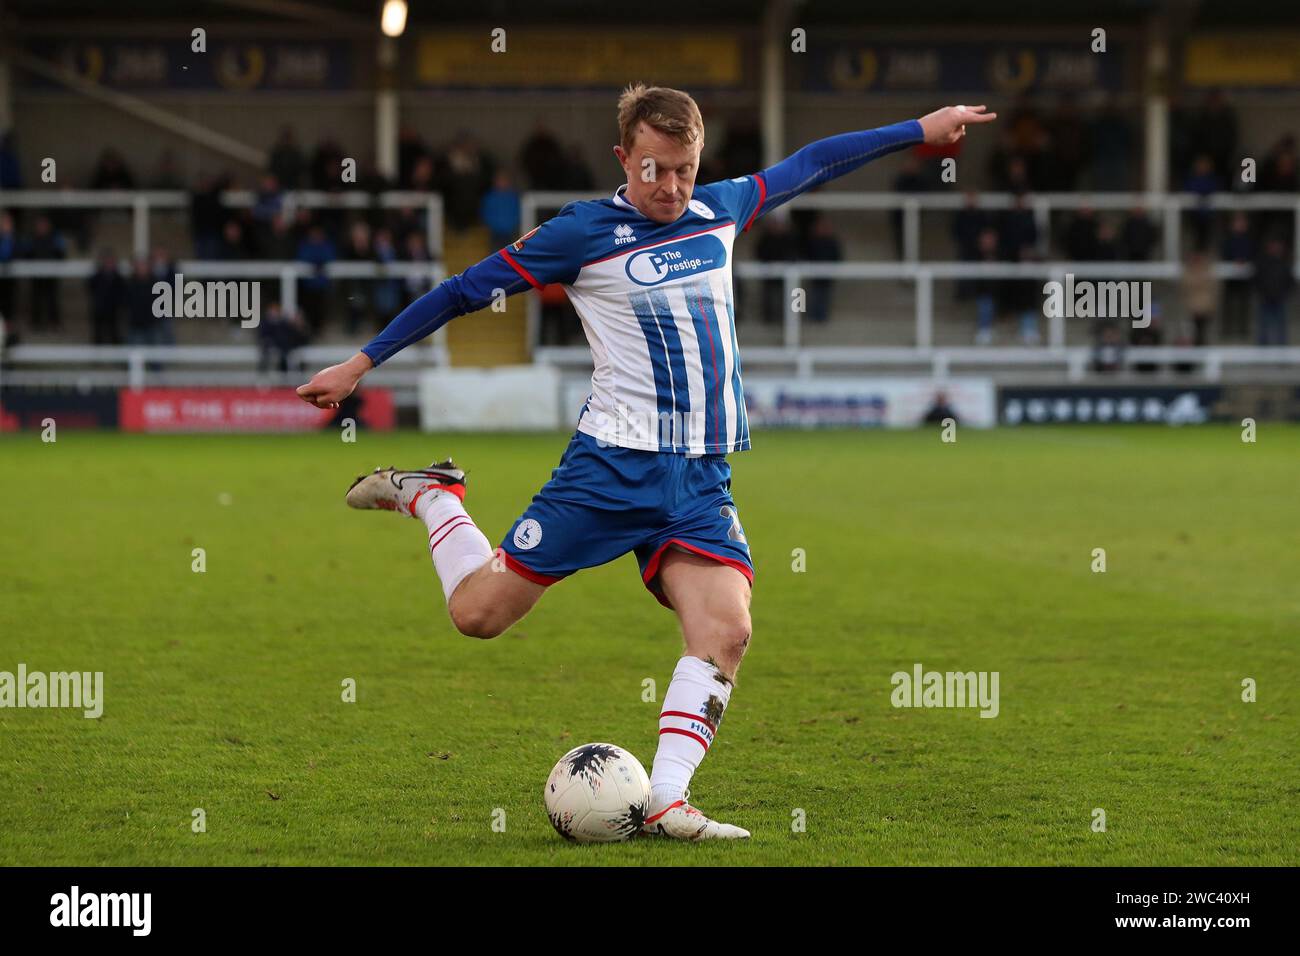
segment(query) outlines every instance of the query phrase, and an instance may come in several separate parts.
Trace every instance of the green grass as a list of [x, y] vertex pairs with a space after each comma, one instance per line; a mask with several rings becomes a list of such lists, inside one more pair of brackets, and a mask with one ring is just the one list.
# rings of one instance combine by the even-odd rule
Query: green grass
[[[692, 784], [699, 806], [755, 833], [742, 845], [687, 845], [641, 840], [618, 846], [570, 846], [552, 832], [541, 805], [541, 786], [554, 760], [576, 743], [612, 739], [651, 765], [658, 705], [641, 701], [642, 679], [655, 678], [661, 696], [681, 647], [674, 618], [643, 591], [632, 556], [558, 584], [518, 628], [491, 642], [462, 638], [451, 628], [418, 523], [345, 510], [341, 496], [353, 474], [379, 464], [421, 463], [451, 450], [472, 468], [470, 509], [494, 544], [553, 468], [568, 436], [361, 435], [354, 446], [330, 437], [150, 437], [64, 431], [48, 446], [34, 433], [0, 439], [0, 670], [103, 670], [106, 702], [99, 721], [68, 710], [0, 710], [0, 864], [1300, 864], [1297, 764], [1300, 614], [1300, 430], [1267, 424], [1253, 446], [1229, 428], [1078, 427], [962, 432], [957, 444], [942, 445], [935, 432], [762, 433], [755, 452], [734, 456], [735, 494], [755, 558], [754, 640], [717, 743]], [[974, 710], [892, 708], [890, 675], [919, 661], [928, 669], [1000, 672], [1001, 715], [982, 720]], [[1258, 703], [1240, 701], [1242, 678], [1258, 681]], [[1106, 548], [1108, 572], [1090, 572], [1092, 548]], [[341, 680], [357, 680], [357, 703], [340, 701]], [[192, 548], [206, 549], [207, 573], [191, 572]], [[206, 811], [207, 833], [191, 833], [192, 809]], [[1106, 810], [1107, 833], [1090, 831], [1094, 807]], [[794, 548], [806, 549], [807, 572], [791, 571]], [[806, 833], [791, 832], [794, 809], [806, 811]], [[495, 807], [506, 811], [506, 832], [491, 829]]]

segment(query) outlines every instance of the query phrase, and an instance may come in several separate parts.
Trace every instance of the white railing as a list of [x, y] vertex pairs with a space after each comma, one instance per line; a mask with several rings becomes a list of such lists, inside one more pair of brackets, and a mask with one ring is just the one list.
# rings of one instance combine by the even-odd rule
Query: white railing
[[[1071, 383], [1085, 380], [1096, 353], [1091, 346], [1041, 348], [944, 347], [930, 348], [886, 347], [808, 347], [797, 349], [774, 347], [742, 348], [741, 355], [746, 374], [783, 374], [810, 379], [824, 373], [884, 369], [893, 374], [921, 373], [942, 381], [961, 370], [1017, 370], [1059, 375], [1063, 371]], [[1131, 346], [1119, 352], [1120, 367], [1128, 372], [1138, 365], [1155, 365], [1168, 372], [1175, 366], [1199, 367], [1203, 381], [1221, 382], [1225, 369], [1255, 369], [1273, 367], [1292, 379], [1300, 372], [1300, 347], [1224, 347]], [[549, 364], [566, 373], [591, 373], [591, 355], [586, 347], [541, 347], [535, 350], [534, 361]]]
[[[236, 280], [241, 279], [273, 279], [279, 282], [278, 300], [287, 312], [297, 309], [297, 282], [320, 274], [330, 279], [426, 279], [431, 289], [445, 278], [445, 269], [440, 261], [410, 262], [334, 261], [318, 267], [310, 263], [294, 260], [195, 260], [184, 259], [176, 261], [176, 268], [186, 282], [192, 279]], [[90, 259], [73, 260], [20, 260], [0, 265], [0, 278], [38, 278], [87, 279], [96, 271], [97, 263]], [[130, 263], [119, 264], [119, 271], [129, 276]]]
[[[1004, 263], [928, 262], [920, 259], [920, 218], [922, 211], [957, 211], [967, 206], [967, 196], [958, 192], [915, 194], [851, 192], [813, 192], [794, 198], [788, 207], [838, 211], [903, 210], [903, 260], [874, 263], [777, 263], [737, 262], [732, 270], [738, 279], [784, 279], [784, 302], [791, 302], [791, 293], [804, 279], [911, 280], [915, 285], [916, 347], [930, 346], [933, 327], [933, 283], [934, 279], [1010, 278], [1062, 280], [1066, 274], [1108, 280], [1130, 279], [1175, 280], [1182, 276], [1182, 213], [1204, 209], [1219, 211], [1290, 211], [1296, 220], [1296, 236], [1300, 238], [1300, 196], [1291, 193], [1217, 194], [1205, 198], [1194, 194], [1110, 193], [1040, 193], [1025, 196], [1038, 224], [1039, 254], [1046, 257], [1051, 211], [1067, 209], [1125, 210], [1140, 207], [1163, 218], [1162, 259], [1153, 262], [1117, 263], [1047, 261], [1021, 264]], [[536, 226], [540, 211], [557, 209], [569, 201], [607, 197], [605, 193], [528, 192], [522, 196], [522, 229]], [[786, 309], [782, 344], [787, 348], [798, 348], [803, 314]], [[1012, 209], [1019, 197], [1006, 193], [978, 193], [975, 205], [981, 209]], [[1251, 269], [1227, 263], [1216, 264], [1215, 278], [1249, 278]], [[529, 305], [530, 342], [537, 343], [540, 330], [540, 303], [534, 296]], [[1056, 320], [1049, 325], [1048, 347], [1064, 347], [1064, 326]], [[1295, 243], [1294, 271], [1300, 279], [1300, 241]]]
[[[904, 257], [902, 262], [780, 263], [738, 262], [733, 269], [738, 279], [781, 279], [786, 301], [807, 279], [872, 280], [908, 280], [914, 284], [915, 348], [924, 350], [933, 347], [935, 281], [974, 278], [1064, 281], [1065, 275], [1106, 280], [1176, 280], [1182, 276], [1181, 247], [1182, 212], [1201, 209], [1293, 212], [1300, 236], [1300, 198], [1292, 194], [1216, 194], [1207, 198], [1189, 194], [1107, 193], [1043, 193], [1027, 197], [1040, 223], [1039, 240], [1046, 243], [1050, 213], [1057, 209], [1127, 209], [1139, 206], [1162, 215], [1164, 222], [1164, 258], [1147, 262], [1081, 262], [985, 263], [922, 261], [919, 257], [920, 215], [925, 210], [958, 210], [967, 204], [966, 196], [957, 192], [924, 194], [821, 192], [797, 197], [790, 206], [836, 210], [904, 210]], [[50, 208], [61, 206], [128, 207], [134, 210], [137, 246], [148, 247], [148, 216], [151, 209], [188, 207], [189, 194], [181, 191], [72, 191], [21, 190], [0, 192], [0, 204]], [[177, 266], [184, 275], [214, 278], [278, 278], [281, 301], [289, 309], [296, 304], [296, 281], [314, 274], [315, 266], [297, 261], [219, 261], [181, 260]], [[441, 247], [442, 211], [440, 196], [427, 193], [296, 192], [284, 194], [287, 201], [303, 206], [369, 207], [375, 197], [383, 208], [427, 203], [430, 233], [438, 232], [430, 250]], [[427, 275], [434, 284], [446, 275], [441, 263], [338, 261], [325, 266], [324, 273], [329, 278], [383, 278]], [[95, 270], [92, 259], [62, 261], [30, 260], [0, 265], [0, 276], [86, 278]], [[522, 196], [523, 229], [531, 228], [540, 210], [556, 208], [575, 199], [603, 198], [606, 193], [528, 192]], [[803, 314], [787, 309], [783, 329], [783, 348], [799, 349]], [[976, 195], [978, 208], [1010, 208], [1018, 199], [1009, 193], [984, 193]], [[1065, 348], [1064, 319], [1049, 318], [1045, 349]], [[537, 296], [528, 296], [529, 341], [536, 347], [540, 325], [540, 303]], [[1250, 267], [1218, 262], [1213, 271], [1217, 279], [1249, 278]], [[232, 205], [249, 205], [257, 200], [251, 191], [224, 192], [222, 200]], [[1295, 271], [1300, 278], [1300, 245], [1297, 241]]]
[[[235, 386], [251, 385], [270, 386], [298, 385], [305, 381], [303, 373], [259, 369], [264, 351], [255, 345], [209, 346], [138, 346], [22, 345], [0, 352], [4, 368], [3, 384], [7, 386], [42, 387], [71, 387], [84, 386], [125, 387], [137, 390], [154, 385]], [[387, 360], [382, 367], [383, 380], [375, 383], [387, 387], [415, 388], [423, 369], [450, 364], [446, 344], [435, 336], [426, 342], [409, 348]], [[304, 366], [307, 374], [349, 358], [357, 349], [347, 346], [305, 346], [289, 353], [289, 364]]]
[[[147, 256], [150, 249], [150, 215], [155, 210], [189, 210], [192, 194], [181, 190], [57, 190], [23, 189], [19, 190], [0, 190], [0, 209], [7, 207], [49, 210], [70, 208], [130, 209], [132, 217], [132, 256]], [[377, 205], [381, 208], [423, 207], [426, 213], [426, 244], [431, 257], [441, 256], [443, 229], [443, 204], [440, 194], [430, 192], [394, 191], [375, 193], [356, 191], [329, 192], [309, 190], [281, 192], [281, 208], [291, 217], [296, 208], [370, 209]], [[258, 202], [258, 194], [248, 190], [229, 190], [220, 194], [222, 205], [231, 208], [250, 208]]]

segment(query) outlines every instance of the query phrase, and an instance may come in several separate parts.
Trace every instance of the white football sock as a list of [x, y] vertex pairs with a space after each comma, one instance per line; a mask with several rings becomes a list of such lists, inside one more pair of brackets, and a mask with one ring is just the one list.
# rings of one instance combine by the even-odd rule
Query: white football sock
[[712, 742], [729, 699], [732, 687], [715, 666], [699, 658], [686, 656], [679, 660], [664, 698], [659, 723], [659, 740], [650, 778], [652, 787], [651, 813], [656, 813], [683, 797], [686, 788]]
[[493, 551], [486, 538], [473, 522], [460, 499], [450, 492], [431, 489], [420, 496], [415, 503], [415, 512], [424, 522], [429, 531], [429, 544], [431, 556], [448, 602], [459, 584], [468, 576], [492, 558]]

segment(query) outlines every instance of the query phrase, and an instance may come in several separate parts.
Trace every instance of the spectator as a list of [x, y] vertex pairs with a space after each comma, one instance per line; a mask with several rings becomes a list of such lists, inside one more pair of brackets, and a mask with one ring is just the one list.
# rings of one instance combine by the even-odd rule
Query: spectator
[[115, 345], [121, 342], [119, 315], [126, 303], [126, 283], [119, 271], [117, 257], [110, 249], [103, 249], [99, 255], [97, 268], [88, 281], [92, 318], [92, 342], [97, 345]]
[[[407, 233], [403, 246], [406, 261], [418, 263], [432, 262], [426, 243], [424, 233], [417, 231]], [[414, 301], [432, 288], [432, 283], [430, 277], [426, 276], [409, 276], [405, 279], [404, 292], [407, 301]]]
[[1202, 250], [1192, 251], [1186, 260], [1181, 281], [1181, 288], [1184, 308], [1190, 320], [1193, 329], [1191, 339], [1193, 345], [1202, 346], [1209, 344], [1209, 329], [1213, 316], [1218, 313], [1220, 301], [1220, 286], [1213, 273], [1213, 263], [1209, 254]]
[[302, 185], [306, 163], [306, 159], [296, 140], [293, 129], [289, 124], [282, 127], [269, 156], [268, 171], [285, 190], [298, 190]]
[[[915, 153], [909, 152], [903, 159], [902, 167], [893, 184], [894, 193], [908, 195], [928, 192], [929, 183], [923, 171], [921, 160]], [[890, 210], [890, 221], [895, 243], [896, 255], [900, 261], [905, 257], [904, 210], [899, 207]]]
[[[399, 312], [404, 304], [402, 300], [403, 288], [401, 280], [396, 278], [380, 278], [373, 281], [372, 304], [381, 324], [385, 324]], [[391, 230], [381, 227], [374, 232], [373, 257], [376, 262], [385, 264], [397, 261], [397, 251]]]
[[96, 190], [129, 190], [135, 188], [135, 180], [117, 149], [107, 148], [101, 152], [100, 157], [92, 174], [89, 188]]
[[221, 195], [230, 185], [229, 173], [220, 176], [208, 175], [202, 178], [197, 189], [191, 194], [190, 213], [190, 226], [195, 255], [200, 260], [218, 259], [223, 230], [228, 214], [221, 200]]
[[[372, 325], [374, 316], [371, 298], [373, 280], [365, 278], [348, 278], [343, 284], [347, 310], [346, 329], [349, 336], [354, 338], [362, 324]], [[359, 220], [353, 223], [341, 256], [343, 260], [358, 262], [373, 262], [373, 251], [369, 226], [366, 222]]]
[[275, 213], [271, 219], [268, 231], [262, 243], [261, 256], [272, 261], [283, 261], [297, 258], [298, 239], [294, 232], [292, 224], [283, 209]]
[[[172, 285], [179, 270], [177, 265], [166, 248], [159, 246], [154, 246], [149, 259], [150, 289], [152, 295], [152, 285], [161, 281]], [[175, 343], [171, 316], [160, 316], [155, 319], [154, 332], [155, 344], [164, 345], [171, 345]]]
[[500, 170], [495, 174], [492, 189], [484, 195], [480, 208], [480, 218], [488, 228], [493, 249], [500, 249], [515, 239], [519, 234], [521, 216], [520, 199], [519, 193], [514, 189], [510, 176], [506, 171]]
[[[1267, 157], [1260, 172], [1259, 185], [1262, 191], [1294, 194], [1300, 190], [1300, 178], [1297, 173], [1297, 158], [1295, 137], [1289, 134], [1280, 140]], [[1295, 218], [1291, 209], [1261, 211], [1259, 227], [1263, 233], [1276, 233], [1286, 244], [1294, 241]]]
[[[978, 193], [969, 190], [965, 195], [963, 207], [954, 216], [952, 228], [952, 236], [958, 257], [962, 262], [976, 262], [979, 258], [979, 244], [981, 233], [993, 226], [993, 219], [989, 212], [979, 207]], [[974, 286], [970, 279], [960, 279], [956, 286], [956, 298], [963, 301], [974, 296]]]
[[153, 346], [165, 343], [161, 339], [160, 318], [154, 314], [155, 297], [153, 291], [155, 280], [152, 274], [150, 258], [140, 257], [134, 261], [130, 278], [125, 282], [124, 296], [127, 314], [127, 344]]
[[215, 258], [226, 261], [236, 261], [251, 258], [251, 252], [244, 229], [240, 222], [235, 219], [228, 219], [223, 226], [221, 239], [216, 251]]
[[284, 208], [284, 192], [278, 179], [274, 174], [268, 173], [261, 176], [251, 211], [251, 215], [257, 233], [263, 238], [269, 233], [272, 221]]
[[474, 137], [466, 131], [461, 131], [439, 162], [435, 164], [436, 176], [443, 198], [448, 225], [454, 230], [464, 230], [477, 224], [481, 199], [490, 187], [493, 175], [493, 162]]
[[1143, 206], [1135, 206], [1129, 212], [1123, 224], [1119, 239], [1120, 257], [1123, 261], [1146, 261], [1150, 259], [1157, 240], [1157, 231]]
[[1285, 345], [1287, 341], [1287, 305], [1295, 284], [1292, 264], [1286, 254], [1286, 247], [1280, 237], [1270, 236], [1265, 242], [1263, 252], [1255, 266], [1254, 284], [1258, 302], [1257, 345]]
[[314, 268], [312, 274], [299, 282], [299, 288], [302, 312], [312, 335], [318, 333], [327, 318], [328, 300], [331, 285], [326, 273], [326, 266], [337, 258], [336, 246], [326, 235], [320, 224], [314, 222], [308, 229], [306, 238], [300, 243], [296, 259], [311, 264]]
[[1201, 199], [1192, 215], [1194, 246], [1199, 249], [1205, 249], [1210, 241], [1213, 219], [1213, 214], [1209, 202], [1211, 196], [1222, 189], [1223, 183], [1216, 171], [1212, 157], [1207, 153], [1200, 153], [1194, 161], [1193, 167], [1183, 184], [1184, 191], [1196, 194]]
[[[805, 244], [805, 260], [813, 262], [838, 262], [843, 260], [842, 247], [828, 218], [820, 214], [814, 220]], [[834, 279], [824, 278], [812, 278], [808, 284], [807, 314], [810, 321], [821, 325], [829, 320]]]
[[404, 124], [399, 131], [398, 155], [399, 163], [399, 180], [404, 188], [411, 188], [412, 174], [416, 164], [421, 158], [430, 156], [430, 152], [427, 146], [413, 127]]
[[[999, 249], [1002, 260], [1013, 263], [1033, 262], [1037, 259], [1037, 225], [1026, 194], [1020, 193], [1015, 198], [1013, 207], [1002, 214], [999, 232]], [[1018, 316], [1021, 341], [1028, 346], [1039, 344], [1038, 316], [1041, 310], [1041, 280], [1008, 279], [1000, 285], [1001, 305], [1006, 311]]]
[[[971, 286], [976, 303], [977, 321], [975, 344], [983, 346], [994, 344], [994, 327], [997, 311], [997, 297], [1000, 287], [1001, 280], [987, 277], [981, 277], [972, 281]], [[980, 233], [977, 243], [977, 261], [984, 263], [997, 263], [999, 259], [999, 237], [996, 229], [989, 227]]]
[[[61, 328], [61, 316], [58, 278], [41, 277], [31, 279], [31, 308], [33, 329], [42, 329], [47, 326], [55, 330]], [[55, 230], [48, 215], [41, 214], [35, 219], [33, 236], [26, 245], [25, 258], [35, 260], [62, 260], [66, 258], [66, 244], [61, 234]]]
[[[756, 245], [755, 254], [760, 263], [794, 262], [799, 258], [799, 243], [784, 210], [780, 210], [766, 217], [765, 225]], [[790, 306], [785, 301], [784, 281], [779, 278], [763, 279], [763, 293], [762, 316], [764, 323], [771, 324], [783, 322], [786, 310]]]
[[310, 181], [313, 188], [324, 191], [338, 191], [342, 186], [342, 163], [344, 156], [342, 149], [335, 139], [327, 136], [318, 143], [312, 155]]
[[[1226, 280], [1223, 290], [1223, 339], [1233, 341], [1244, 341], [1248, 338], [1251, 283], [1250, 278], [1235, 278]], [[1232, 215], [1228, 234], [1224, 241], [1220, 257], [1227, 263], [1243, 266], [1252, 266], [1256, 257], [1255, 245], [1246, 212], [1238, 211]]]
[[[18, 257], [19, 248], [12, 215], [4, 210], [0, 210], [0, 267], [10, 264]], [[15, 300], [15, 280], [5, 276], [0, 276], [0, 318], [6, 321], [11, 329], [15, 326], [14, 304]]]
[[558, 140], [543, 124], [538, 123], [520, 149], [519, 160], [532, 190], [558, 190], [566, 188], [565, 158]]
[[1176, 91], [1169, 96], [1169, 159], [1168, 172], [1169, 182], [1176, 184], [1182, 181], [1190, 167], [1196, 151], [1196, 118], [1188, 108], [1180, 93]]
[[1071, 218], [1064, 237], [1064, 244], [1067, 257], [1070, 261], [1083, 262], [1095, 261], [1098, 257], [1098, 226], [1095, 213], [1091, 206], [1080, 206]]
[[290, 367], [290, 357], [294, 350], [306, 344], [309, 339], [307, 329], [298, 314], [286, 314], [280, 302], [271, 301], [258, 327], [258, 334], [260, 350], [259, 371], [264, 372], [273, 369], [282, 373], [288, 372]]
[[[99, 218], [88, 210], [69, 204], [60, 203], [48, 213], [53, 230], [70, 240], [74, 247], [79, 250], [89, 249], [91, 244], [91, 220]], [[73, 192], [73, 187], [66, 182], [59, 187], [59, 192], [67, 199], [67, 194]]]

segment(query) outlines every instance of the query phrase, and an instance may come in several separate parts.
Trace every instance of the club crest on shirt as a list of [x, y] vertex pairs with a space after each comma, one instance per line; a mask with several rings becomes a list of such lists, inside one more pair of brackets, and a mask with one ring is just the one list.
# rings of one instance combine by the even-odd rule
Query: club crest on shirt
[[539, 227], [534, 227], [512, 243], [511, 248], [516, 252], [521, 251], [526, 241], [532, 237], [537, 232]]
[[534, 519], [529, 518], [521, 522], [516, 528], [513, 535], [513, 542], [518, 549], [529, 550], [537, 546], [542, 541], [542, 529], [540, 523]]

